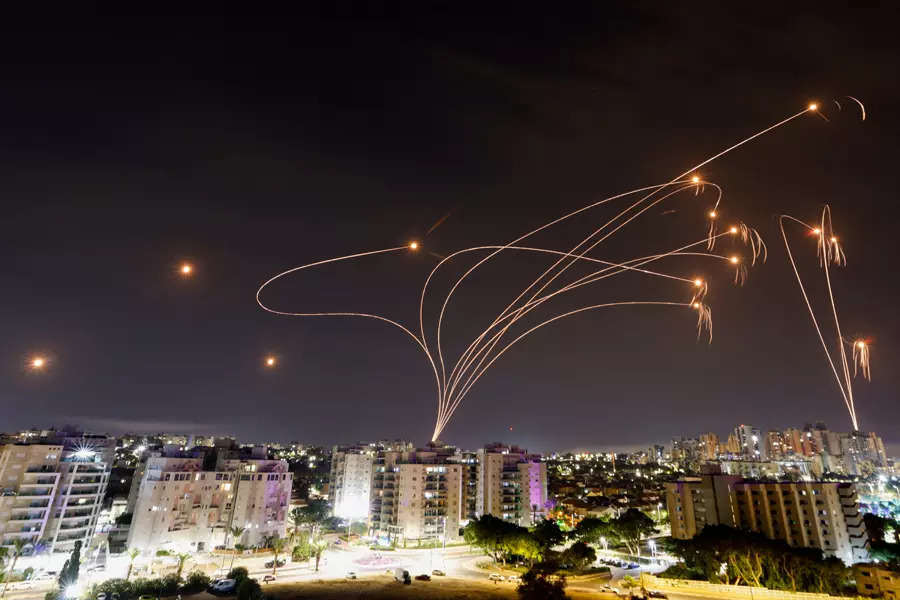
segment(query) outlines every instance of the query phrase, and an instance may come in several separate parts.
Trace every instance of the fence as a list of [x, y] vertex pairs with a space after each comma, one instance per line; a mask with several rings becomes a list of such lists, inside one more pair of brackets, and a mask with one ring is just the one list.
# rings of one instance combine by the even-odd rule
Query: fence
[[772, 590], [766, 588], [720, 584], [715, 584], [703, 581], [660, 578], [652, 575], [643, 574], [643, 583], [648, 589], [669, 590], [674, 592], [719, 598], [754, 600], [834, 600], [836, 597], [826, 594]]

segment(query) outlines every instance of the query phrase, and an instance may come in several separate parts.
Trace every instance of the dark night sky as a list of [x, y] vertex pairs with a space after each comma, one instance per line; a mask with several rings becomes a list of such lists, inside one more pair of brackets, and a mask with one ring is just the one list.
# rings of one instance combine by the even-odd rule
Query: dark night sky
[[[570, 4], [563, 13], [494, 4], [495, 15], [442, 8], [269, 15], [180, 16], [65, 13], [4, 19], [0, 33], [0, 182], [2, 186], [0, 395], [6, 428], [75, 423], [102, 430], [167, 430], [233, 433], [242, 439], [292, 439], [322, 443], [395, 436], [426, 442], [434, 421], [433, 381], [422, 356], [401, 332], [372, 321], [279, 318], [260, 311], [253, 300], [257, 284], [282, 269], [329, 257], [402, 244], [415, 237], [439, 255], [474, 244], [503, 243], [552, 218], [615, 192], [668, 180], [694, 163], [818, 100], [829, 110], [830, 122], [809, 115], [703, 169], [703, 176], [724, 186], [727, 213], [759, 228], [769, 244], [769, 263], [753, 270], [745, 288], [733, 288], [728, 269], [706, 266], [716, 331], [712, 346], [695, 341], [693, 313], [637, 308], [588, 314], [550, 326], [505, 355], [468, 396], [443, 438], [467, 446], [501, 438], [539, 450], [633, 446], [746, 422], [765, 428], [796, 426], [819, 419], [842, 431], [850, 424], [787, 265], [774, 217], [782, 211], [810, 220], [829, 202], [850, 263], [834, 277], [845, 332], [872, 336], [874, 381], [855, 385], [861, 426], [899, 444], [897, 232], [898, 50], [894, 8], [834, 8], [818, 1], [786, 11], [784, 3], [628, 3], [628, 8], [599, 3]], [[436, 259], [425, 252], [376, 258], [295, 277], [266, 298], [288, 310], [361, 310], [415, 322], [418, 288]], [[447, 330], [456, 343], [499, 310], [547, 261], [519, 256], [505, 259], [472, 280], [452, 306]], [[703, 237], [705, 200], [683, 197], [668, 216], [655, 211], [600, 257], [625, 259]], [[678, 285], [632, 278], [614, 286], [587, 288], [563, 307], [625, 298], [680, 299]], [[610, 213], [601, 210], [534, 241], [548, 248], [569, 248]], [[866, 102], [866, 122], [852, 109], [836, 113], [830, 99], [848, 94]], [[818, 276], [813, 247], [798, 239], [796, 246], [809, 278]], [[38, 376], [23, 366], [36, 351], [52, 358], [48, 371]], [[196, 263], [197, 276], [185, 282], [173, 272], [184, 258]], [[280, 356], [280, 369], [260, 368], [267, 352]], [[700, 267], [686, 261], [667, 270], [692, 275]], [[449, 211], [451, 215], [427, 238], [424, 232]]]

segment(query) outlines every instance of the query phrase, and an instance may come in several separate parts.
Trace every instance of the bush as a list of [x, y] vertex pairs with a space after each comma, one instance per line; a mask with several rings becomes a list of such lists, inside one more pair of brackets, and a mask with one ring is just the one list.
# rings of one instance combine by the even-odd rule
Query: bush
[[149, 595], [156, 596], [160, 595], [162, 581], [159, 579], [138, 578], [132, 581], [132, 589], [131, 591], [133, 596]]
[[160, 595], [163, 596], [172, 596], [176, 594], [180, 583], [180, 579], [176, 574], [172, 573], [165, 576], [160, 580], [155, 581], [159, 581]]
[[256, 579], [245, 578], [237, 587], [237, 600], [261, 600], [264, 596], [261, 587]]
[[119, 578], [106, 580], [100, 583], [96, 586], [98, 592], [105, 592], [108, 599], [115, 593], [119, 595], [120, 600], [125, 600], [134, 596], [132, 582]]
[[239, 586], [241, 582], [247, 579], [249, 575], [248, 570], [244, 567], [233, 567], [229, 572], [226, 577], [226, 578], [235, 580], [238, 586]]
[[521, 584], [516, 588], [518, 594], [522, 600], [569, 600], [569, 597], [565, 594], [566, 578], [560, 578], [555, 581], [551, 581], [546, 575], [540, 574], [533, 570], [530, 570], [523, 576]]
[[44, 600], [57, 600], [61, 595], [61, 590], [58, 588], [54, 588], [47, 592], [44, 597]]
[[204, 573], [200, 571], [192, 571], [187, 577], [182, 589], [182, 593], [187, 594], [194, 594], [205, 590], [210, 585], [210, 578]]

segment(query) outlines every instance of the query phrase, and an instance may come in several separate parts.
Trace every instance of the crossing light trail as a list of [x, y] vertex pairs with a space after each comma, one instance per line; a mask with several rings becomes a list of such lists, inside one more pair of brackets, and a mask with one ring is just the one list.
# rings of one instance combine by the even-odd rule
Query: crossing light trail
[[[823, 208], [819, 224], [810, 225], [789, 215], [780, 215], [779, 220], [779, 227], [788, 257], [818, 338], [822, 346], [828, 363], [835, 377], [841, 396], [848, 411], [854, 432], [859, 430], [853, 391], [853, 379], [859, 371], [867, 380], [871, 379], [869, 343], [864, 339], [848, 340], [843, 336], [831, 282], [830, 265], [846, 266], [846, 258], [838, 237], [833, 232], [830, 207], [827, 205]], [[808, 236], [815, 239], [820, 266], [823, 270], [831, 319], [834, 325], [835, 339], [833, 345], [827, 342], [811, 302], [793, 254], [785, 228], [785, 224], [801, 226]], [[829, 346], [836, 347], [837, 365], [832, 353], [834, 349]], [[847, 351], [848, 345], [851, 349], [851, 358], [848, 362]], [[850, 372], [850, 361], [853, 365], [853, 376]]]
[[[486, 244], [457, 250], [443, 257], [421, 241], [411, 241], [404, 245], [322, 260], [282, 271], [263, 283], [256, 292], [258, 306], [275, 315], [298, 317], [357, 317], [379, 320], [402, 330], [424, 354], [435, 381], [437, 413], [432, 439], [437, 440], [477, 382], [511, 347], [545, 326], [565, 318], [602, 309], [673, 308], [696, 315], [698, 339], [705, 331], [712, 340], [712, 312], [705, 300], [718, 265], [734, 272], [734, 284], [743, 284], [751, 267], [766, 260], [767, 250], [760, 234], [750, 226], [725, 218], [722, 188], [703, 177], [700, 169], [736, 149], [807, 114], [819, 114], [818, 104], [812, 102], [803, 110], [762, 129], [698, 163], [664, 183], [642, 187], [598, 200], [550, 221], [503, 244]], [[291, 274], [332, 263], [420, 251], [441, 258], [425, 279], [419, 297], [419, 330], [417, 334], [398, 320], [370, 313], [350, 311], [306, 312], [277, 309], [263, 302], [262, 292], [275, 282]], [[519, 292], [452, 361], [446, 354], [442, 326], [452, 297], [474, 272], [501, 255], [513, 257], [523, 254], [549, 256], [554, 262], [540, 271], [531, 283]], [[604, 243], [616, 236], [646, 246], [648, 236], [628, 234], [660, 204], [677, 202], [696, 211], [704, 224], [704, 238], [681, 244], [672, 249], [642, 249], [634, 258], [611, 260], [597, 255]], [[583, 220], [621, 201], [626, 205], [600, 221], [588, 236], [565, 249], [543, 248], [526, 240], [563, 222], [578, 218]], [[602, 282], [625, 275], [659, 281], [659, 297], [651, 299], [629, 298], [598, 301], [597, 296], [605, 291]], [[451, 261], [456, 263], [478, 253], [486, 253], [450, 284], [447, 291], [436, 296], [439, 308], [434, 322], [426, 322], [426, 305], [433, 300], [435, 275]], [[869, 376], [868, 346], [852, 344], [853, 366]], [[580, 308], [552, 311], [556, 299], [577, 294], [587, 301]], [[836, 240], [821, 249], [824, 260], [843, 260], [843, 251]], [[588, 275], [573, 276], [575, 264], [590, 267]], [[731, 250], [713, 251], [723, 238], [730, 240]], [[538, 308], [549, 309], [550, 316], [542, 312], [536, 325], [532, 319]], [[705, 260], [710, 265], [711, 273], [702, 264]], [[843, 367], [849, 377], [849, 365]]]

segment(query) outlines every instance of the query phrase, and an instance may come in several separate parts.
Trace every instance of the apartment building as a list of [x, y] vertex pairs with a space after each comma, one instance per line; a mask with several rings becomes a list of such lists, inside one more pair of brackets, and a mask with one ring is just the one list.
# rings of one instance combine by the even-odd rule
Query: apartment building
[[827, 482], [792, 482], [762, 483], [742, 480], [739, 476], [719, 475], [709, 475], [666, 484], [666, 501], [670, 517], [672, 536], [679, 539], [689, 539], [701, 531], [704, 526], [719, 524], [760, 533], [771, 539], [780, 539], [792, 546], [817, 548], [850, 564], [868, 558], [868, 542], [860, 511], [859, 513], [855, 484]]
[[[133, 515], [127, 543], [128, 547], [150, 552], [162, 549], [181, 551], [204, 551], [226, 542], [251, 546], [260, 544], [265, 537], [273, 535], [284, 536], [293, 480], [286, 460], [267, 460], [265, 450], [255, 449], [243, 454], [229, 452], [217, 455], [213, 471], [203, 469], [212, 462], [205, 451], [187, 452], [170, 450], [151, 453], [146, 459], [142, 477], [133, 481], [135, 486]], [[225, 531], [237, 526], [245, 529], [240, 539], [232, 539]]]
[[900, 600], [900, 572], [896, 569], [887, 564], [868, 563], [870, 564], [856, 564], [853, 568], [854, 577], [859, 595], [867, 597], [880, 597], [886, 600]]
[[115, 446], [114, 438], [69, 431], [46, 430], [24, 438], [26, 442], [8, 443], [0, 447], [0, 544], [9, 546], [14, 538], [22, 538], [33, 544], [45, 543], [51, 552], [70, 552], [77, 540], [87, 545], [95, 533], [104, 495], [107, 487]]
[[380, 451], [374, 460], [369, 518], [370, 533], [388, 543], [420, 543], [424, 541], [457, 541], [460, 537], [460, 524], [465, 504], [462, 485], [464, 465], [452, 461], [456, 448], [431, 444], [424, 449], [401, 451]]
[[334, 446], [332, 453], [329, 494], [331, 499], [333, 515], [347, 519], [363, 519], [368, 516], [372, 481], [372, 472], [375, 455], [375, 449], [368, 445], [356, 445], [352, 446]]
[[530, 454], [525, 450], [518, 447], [496, 443], [477, 450], [476, 516], [489, 514], [523, 526], [530, 526], [543, 515], [547, 499], [547, 483], [546, 466], [539, 455]]

